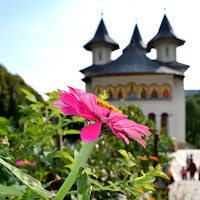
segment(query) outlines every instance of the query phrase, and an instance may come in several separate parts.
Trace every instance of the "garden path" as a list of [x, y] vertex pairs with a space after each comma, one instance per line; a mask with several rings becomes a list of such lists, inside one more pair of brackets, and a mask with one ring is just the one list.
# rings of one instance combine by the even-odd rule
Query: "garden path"
[[[179, 199], [186, 200], [200, 200], [200, 182], [198, 179], [198, 174], [196, 171], [195, 176], [195, 180], [182, 180], [180, 172], [182, 167], [186, 167], [186, 160], [187, 156], [193, 155], [193, 160], [196, 165], [197, 169], [199, 169], [200, 163], [200, 149], [184, 149], [182, 150], [178, 150], [170, 155], [174, 158], [171, 164], [171, 169], [173, 176], [175, 182], [170, 185], [169, 188], [169, 200], [175, 200]], [[187, 177], [189, 178], [189, 173], [187, 173]]]

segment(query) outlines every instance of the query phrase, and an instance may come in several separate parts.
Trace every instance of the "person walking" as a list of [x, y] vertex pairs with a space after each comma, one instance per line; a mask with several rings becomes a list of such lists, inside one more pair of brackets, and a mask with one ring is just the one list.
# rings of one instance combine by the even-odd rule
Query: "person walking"
[[181, 173], [182, 180], [187, 180], [187, 169], [186, 171], [185, 167], [182, 167], [180, 174]]
[[194, 162], [193, 163], [193, 158], [192, 160], [191, 158], [190, 163], [188, 170], [190, 174], [190, 180], [195, 180], [194, 177], [194, 175], [197, 169], [196, 170], [196, 166]]

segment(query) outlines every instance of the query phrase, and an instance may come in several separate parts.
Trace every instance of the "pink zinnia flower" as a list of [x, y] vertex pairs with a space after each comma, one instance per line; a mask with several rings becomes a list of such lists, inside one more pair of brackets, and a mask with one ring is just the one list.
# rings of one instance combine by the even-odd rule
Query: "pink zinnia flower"
[[103, 123], [107, 124], [113, 132], [120, 139], [124, 139], [127, 144], [129, 143], [127, 136], [135, 140], [140, 143], [145, 147], [146, 144], [144, 140], [142, 140], [142, 136], [150, 134], [147, 127], [143, 125], [138, 124], [132, 121], [127, 119], [128, 116], [123, 114], [117, 109], [114, 106], [106, 104], [104, 101], [98, 100], [95, 95], [91, 93], [87, 93], [79, 89], [75, 89], [69, 86], [70, 93], [65, 91], [60, 94], [60, 99], [54, 102], [53, 105], [54, 108], [58, 108], [62, 110], [64, 114], [78, 115], [88, 120], [93, 120], [97, 121], [94, 124], [86, 126], [81, 131], [81, 139], [84, 141], [90, 142], [94, 140], [98, 137], [101, 132], [101, 128]]
[[16, 164], [16, 166], [24, 165], [25, 164], [36, 165], [36, 163], [35, 162], [23, 161], [17, 161]]
[[151, 132], [147, 129], [149, 129], [147, 126], [139, 124], [131, 120], [127, 119], [128, 116], [117, 112], [117, 111], [112, 110], [109, 116], [110, 120], [111, 119], [108, 123], [108, 125], [115, 135], [117, 135], [118, 138], [121, 139], [123, 138], [126, 143], [129, 144], [129, 141], [127, 137], [125, 136], [127, 136], [133, 139], [139, 143], [142, 144], [143, 147], [146, 147], [146, 142], [141, 138], [145, 135], [151, 134]]

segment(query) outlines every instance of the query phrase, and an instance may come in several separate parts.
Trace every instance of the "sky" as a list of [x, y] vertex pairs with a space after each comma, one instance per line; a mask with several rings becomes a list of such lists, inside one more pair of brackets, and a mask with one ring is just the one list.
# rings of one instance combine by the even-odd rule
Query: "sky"
[[[112, 57], [113, 60], [117, 58], [122, 54], [122, 50], [129, 44], [136, 22], [144, 42], [148, 43], [157, 33], [165, 12], [174, 31], [178, 37], [186, 40], [185, 44], [177, 48], [177, 61], [191, 66], [185, 73], [184, 86], [185, 89], [200, 89], [200, 82], [199, 78], [200, 70], [199, 62], [200, 34], [199, 20], [200, 18], [199, 5], [198, 1], [194, 0], [190, 1], [186, 0], [0, 0], [0, 62], [11, 74], [17, 74], [23, 78], [25, 82], [41, 94], [59, 89], [66, 89], [67, 85], [85, 90], [85, 84], [81, 79], [84, 77], [80, 70], [92, 64], [92, 55], [90, 51], [86, 51], [83, 47], [94, 35], [101, 19], [101, 14], [103, 11], [103, 18], [110, 37], [114, 39], [119, 45], [120, 49], [113, 52]], [[146, 55], [152, 59], [156, 59], [156, 52], [154, 50]]]

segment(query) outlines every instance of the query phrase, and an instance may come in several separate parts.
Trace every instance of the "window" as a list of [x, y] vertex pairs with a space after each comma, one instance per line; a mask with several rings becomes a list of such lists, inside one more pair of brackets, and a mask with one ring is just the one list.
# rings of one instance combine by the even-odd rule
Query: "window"
[[148, 116], [149, 121], [150, 120], [153, 120], [155, 123], [155, 114], [154, 113], [150, 113]]
[[161, 130], [162, 134], [164, 132], [167, 136], [167, 126], [168, 126], [167, 122], [168, 114], [167, 113], [163, 113], [161, 116]]
[[99, 60], [102, 60], [102, 53], [103, 52], [99, 51]]
[[169, 48], [167, 46], [165, 50], [166, 56], [167, 57], [169, 57]]

